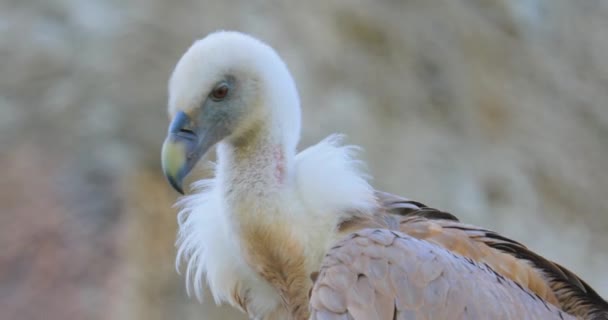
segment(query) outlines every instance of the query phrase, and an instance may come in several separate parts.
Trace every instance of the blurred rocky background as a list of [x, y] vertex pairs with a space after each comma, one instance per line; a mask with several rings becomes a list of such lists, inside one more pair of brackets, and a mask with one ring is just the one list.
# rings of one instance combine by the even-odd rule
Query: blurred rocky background
[[303, 1], [288, 3], [278, 1], [114, 0], [1, 0], [0, 5], [0, 245], [0, 318], [8, 319], [243, 319], [231, 309], [214, 307], [210, 300], [202, 305], [185, 295], [184, 282], [174, 269], [175, 209], [171, 207], [177, 196], [160, 175], [159, 152], [166, 130], [166, 82], [175, 62], [193, 41], [216, 29], [236, 29], [256, 35], [275, 47], [289, 64], [301, 92], [304, 116], [302, 148], [336, 131], [349, 134], [349, 142], [362, 145], [376, 186], [453, 212], [467, 222], [487, 226], [523, 242], [581, 275], [606, 297], [608, 292], [608, 79], [608, 1], [514, 0]]

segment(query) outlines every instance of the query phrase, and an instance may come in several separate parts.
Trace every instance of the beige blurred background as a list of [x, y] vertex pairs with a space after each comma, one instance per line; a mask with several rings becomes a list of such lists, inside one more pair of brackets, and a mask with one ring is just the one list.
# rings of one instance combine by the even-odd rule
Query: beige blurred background
[[234, 29], [250, 33], [274, 45], [290, 67], [301, 91], [304, 117], [302, 148], [334, 132], [347, 133], [350, 143], [361, 144], [376, 186], [455, 213], [464, 221], [489, 227], [520, 241], [577, 272], [604, 296], [608, 296], [608, 141], [608, 1], [518, 0], [301, 1], [290, 3], [266, 1], [237, 1], [1, 0], [0, 5], [0, 251], [0, 318], [8, 319], [241, 319], [234, 311], [199, 304], [185, 295], [184, 282], [174, 269], [175, 209], [170, 208], [176, 197], [159, 172], [159, 152], [166, 130], [166, 83], [173, 66], [192, 41], [216, 29]]

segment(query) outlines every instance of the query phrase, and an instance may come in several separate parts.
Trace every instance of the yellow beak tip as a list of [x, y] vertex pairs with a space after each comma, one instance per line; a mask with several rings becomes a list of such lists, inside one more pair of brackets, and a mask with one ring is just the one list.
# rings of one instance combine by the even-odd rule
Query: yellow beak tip
[[182, 186], [184, 175], [184, 169], [187, 163], [185, 145], [174, 140], [173, 142], [171, 138], [167, 138], [164, 143], [162, 148], [161, 157], [163, 173], [173, 188], [180, 193], [184, 194]]

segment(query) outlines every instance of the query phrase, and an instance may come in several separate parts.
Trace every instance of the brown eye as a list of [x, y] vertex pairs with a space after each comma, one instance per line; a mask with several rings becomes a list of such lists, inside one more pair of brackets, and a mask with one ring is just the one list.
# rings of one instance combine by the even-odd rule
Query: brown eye
[[223, 100], [227, 95], [229, 91], [229, 88], [227, 84], [220, 84], [213, 89], [210, 95], [210, 96], [213, 100], [218, 101]]

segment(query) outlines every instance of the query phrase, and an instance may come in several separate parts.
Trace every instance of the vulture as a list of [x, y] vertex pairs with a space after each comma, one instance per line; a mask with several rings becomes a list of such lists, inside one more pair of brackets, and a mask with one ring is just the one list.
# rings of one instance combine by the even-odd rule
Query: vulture
[[301, 124], [299, 95], [290, 72], [274, 49], [254, 37], [234, 31], [217, 31], [195, 42], [179, 60], [169, 80], [168, 110], [170, 123], [161, 153], [163, 173], [172, 187], [183, 195], [183, 180], [214, 145], [217, 153], [213, 178], [194, 182], [191, 193], [178, 199], [177, 264], [186, 263], [187, 292], [200, 298], [208, 285], [216, 304], [228, 303], [254, 319], [608, 319], [608, 303], [584, 281], [567, 269], [535, 253], [522, 244], [489, 230], [460, 222], [454, 215], [408, 199], [373, 189], [356, 155], [357, 147], [344, 145], [340, 135], [333, 135], [297, 153]]

